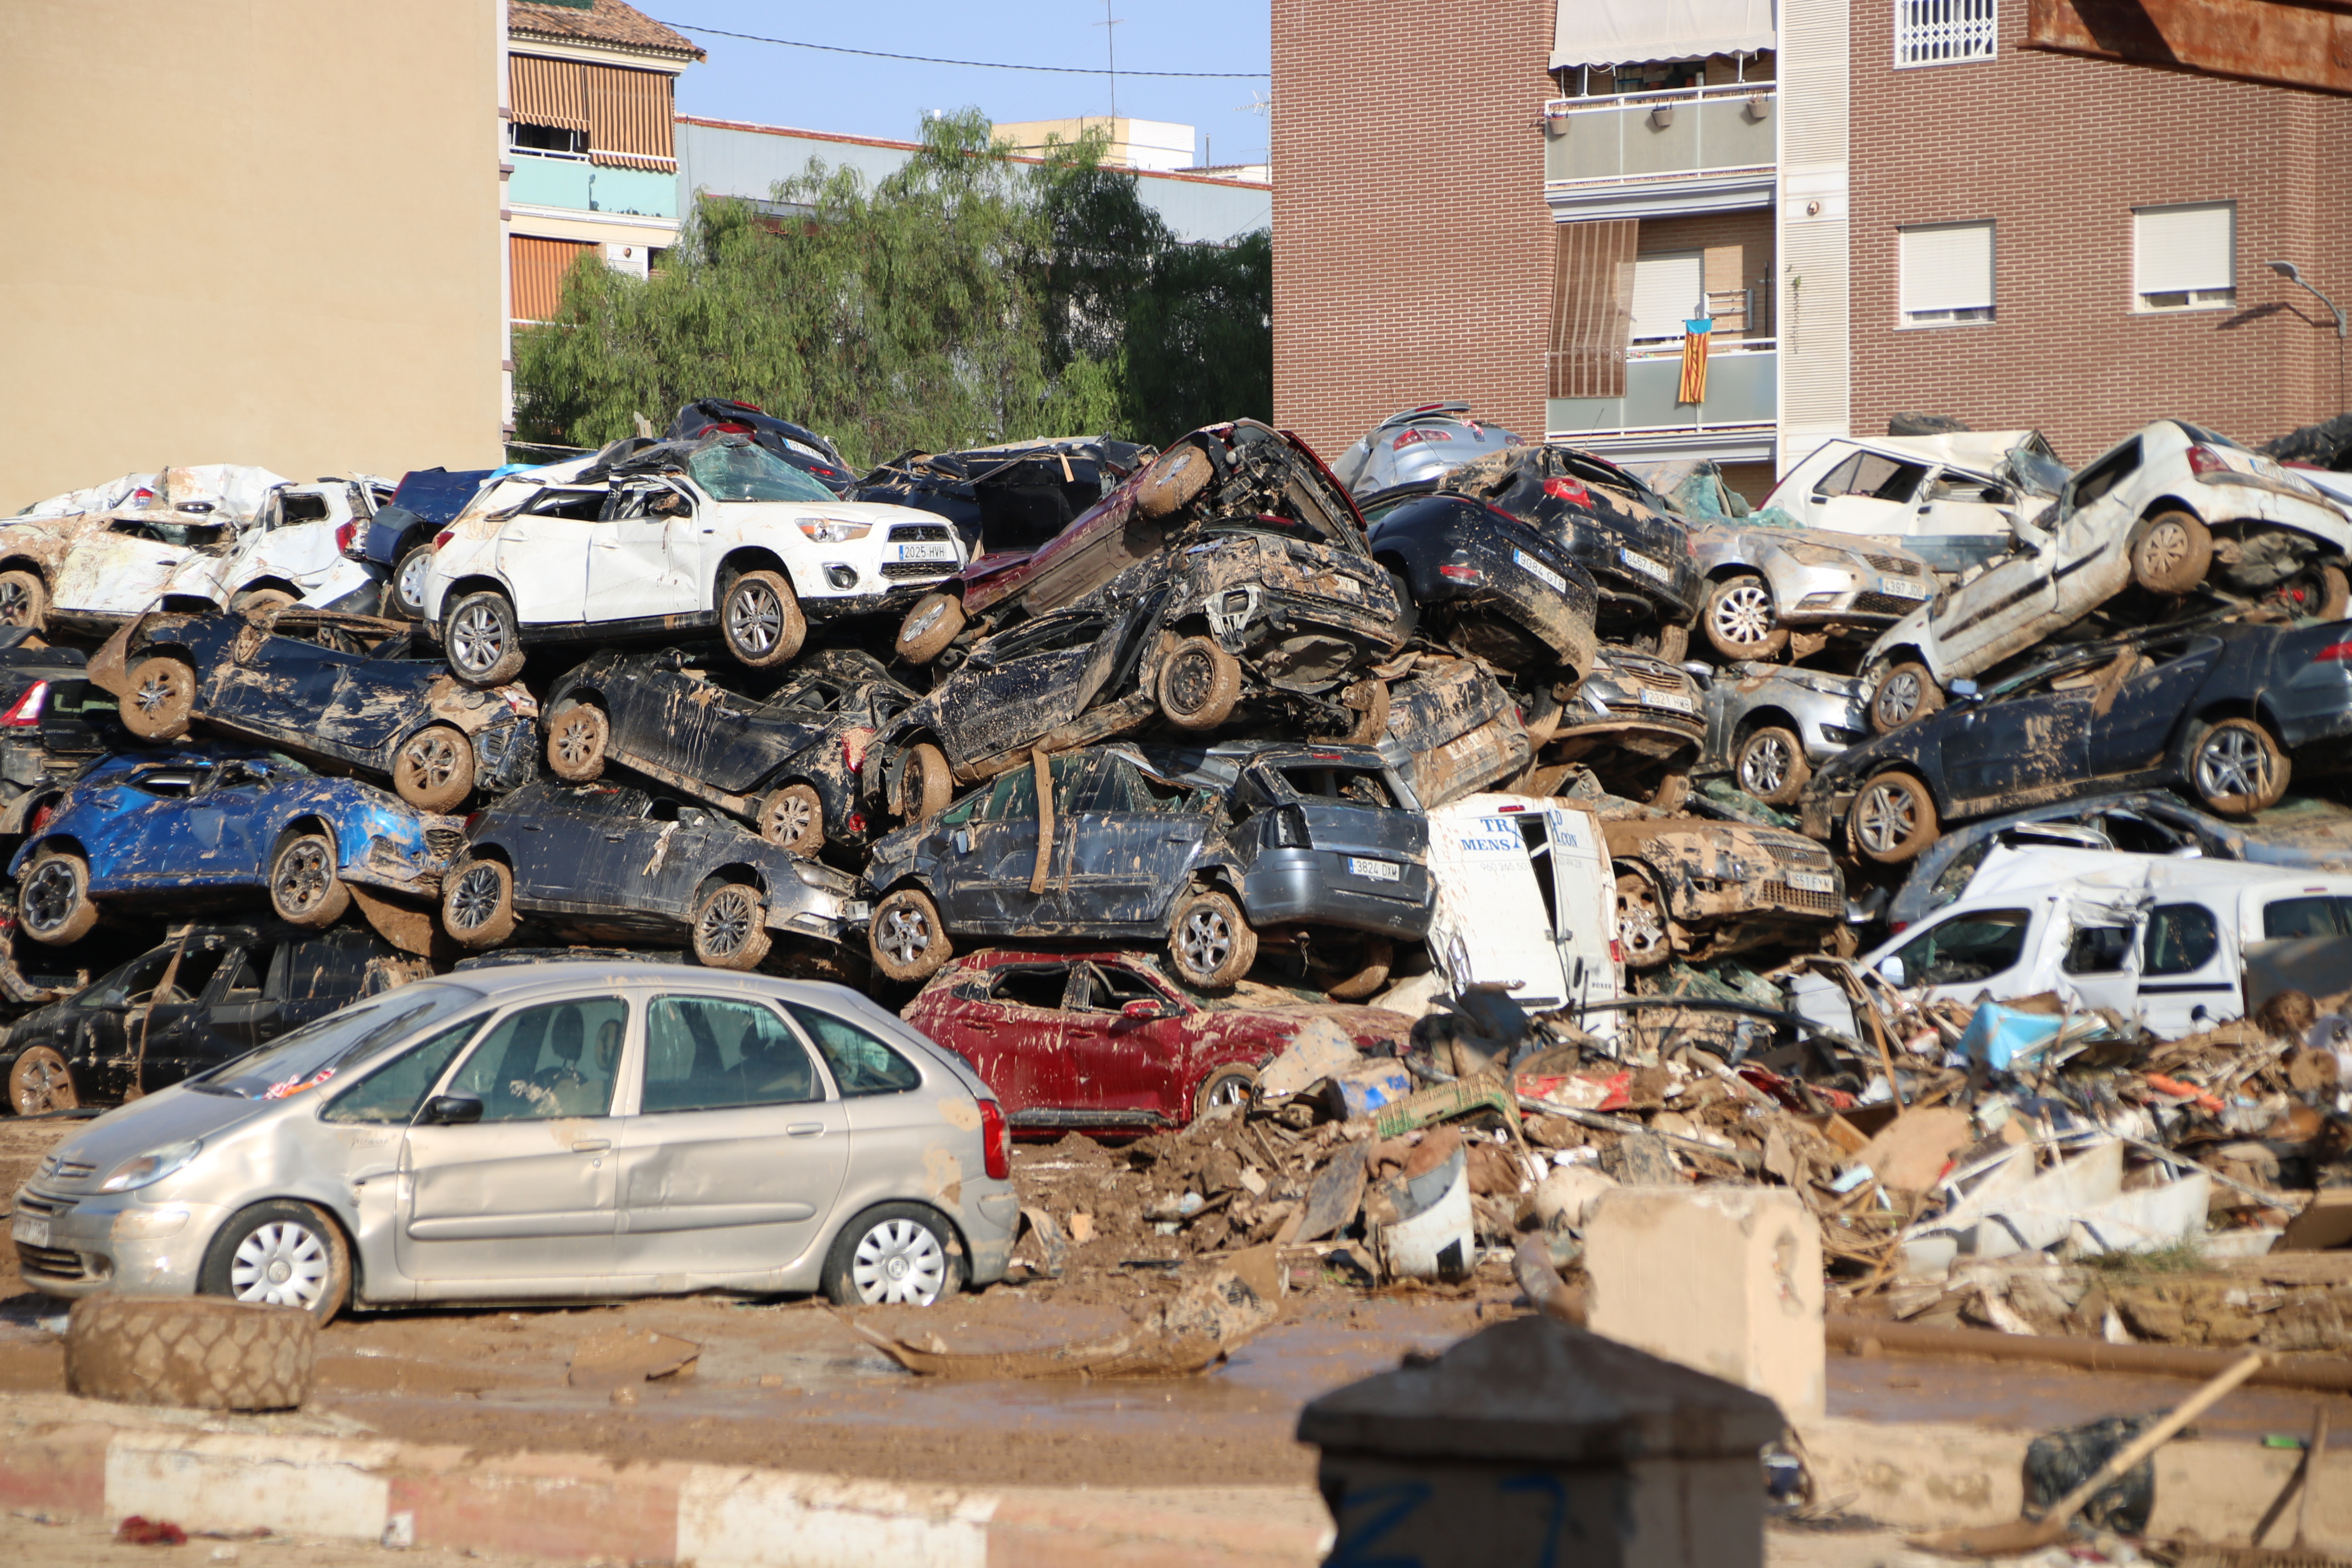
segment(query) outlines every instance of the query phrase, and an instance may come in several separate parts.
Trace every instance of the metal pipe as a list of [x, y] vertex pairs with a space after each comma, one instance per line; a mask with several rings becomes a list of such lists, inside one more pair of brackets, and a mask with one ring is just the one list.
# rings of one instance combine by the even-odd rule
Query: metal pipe
[[[2123, 1373], [2203, 1379], [2223, 1373], [2243, 1358], [2244, 1351], [2216, 1351], [2153, 1344], [2112, 1344], [2101, 1340], [2015, 1334], [1989, 1330], [1952, 1329], [1833, 1315], [1825, 1322], [1825, 1341], [1831, 1349], [1852, 1349], [1873, 1342], [1887, 1352], [1920, 1355], [1967, 1356], [1995, 1360], [2063, 1364], [2095, 1372]], [[2257, 1384], [2324, 1392], [2352, 1393], [2352, 1363], [2339, 1358], [2271, 1358], [2249, 1380]]]

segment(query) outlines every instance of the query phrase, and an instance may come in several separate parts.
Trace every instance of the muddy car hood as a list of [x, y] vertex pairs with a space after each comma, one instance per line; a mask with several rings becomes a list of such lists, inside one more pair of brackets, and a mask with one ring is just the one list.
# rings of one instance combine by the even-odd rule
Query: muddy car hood
[[[54, 1152], [57, 1163], [83, 1163], [94, 1167], [89, 1175], [70, 1181], [36, 1177], [44, 1190], [62, 1193], [96, 1192], [108, 1174], [122, 1163], [193, 1137], [214, 1141], [257, 1118], [281, 1110], [288, 1101], [254, 1101], [236, 1096], [205, 1093], [177, 1084], [106, 1112]], [[152, 1194], [173, 1191], [184, 1173], [140, 1191]]]

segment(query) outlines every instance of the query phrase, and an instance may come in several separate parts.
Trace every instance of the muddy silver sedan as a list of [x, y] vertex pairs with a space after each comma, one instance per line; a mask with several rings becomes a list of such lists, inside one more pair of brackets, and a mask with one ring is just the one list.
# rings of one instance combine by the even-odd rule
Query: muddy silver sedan
[[838, 1303], [928, 1302], [1003, 1276], [1017, 1216], [1005, 1121], [994, 1097], [970, 1068], [862, 996], [838, 986], [668, 964], [554, 963], [424, 980], [358, 1004], [245, 1057], [107, 1114], [45, 1159], [15, 1202], [14, 1236], [25, 1283], [49, 1295], [207, 1293], [305, 1308], [324, 1320], [346, 1305], [609, 1299], [695, 1291], [825, 1292]]

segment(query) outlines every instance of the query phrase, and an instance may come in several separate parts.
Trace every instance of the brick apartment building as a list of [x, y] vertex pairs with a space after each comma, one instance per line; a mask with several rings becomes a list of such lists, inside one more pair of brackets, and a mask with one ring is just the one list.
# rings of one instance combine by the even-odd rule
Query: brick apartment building
[[[1388, 412], [1453, 395], [1507, 426], [1635, 459], [1707, 456], [1751, 497], [1827, 436], [1879, 430], [1897, 408], [1950, 413], [1980, 428], [2041, 427], [2074, 464], [2151, 416], [2170, 413], [2255, 440], [2347, 408], [2336, 322], [2317, 299], [2265, 265], [2292, 260], [2319, 290], [2352, 301], [2352, 234], [2340, 173], [2352, 148], [2352, 101], [2321, 90], [2126, 65], [2032, 47], [2028, 26], [2048, 0], [1513, 0], [1442, 28], [1404, 28], [1364, 0], [1274, 0], [1276, 418], [1334, 453]], [[1705, 397], [1682, 401], [1685, 323], [1710, 321]]]

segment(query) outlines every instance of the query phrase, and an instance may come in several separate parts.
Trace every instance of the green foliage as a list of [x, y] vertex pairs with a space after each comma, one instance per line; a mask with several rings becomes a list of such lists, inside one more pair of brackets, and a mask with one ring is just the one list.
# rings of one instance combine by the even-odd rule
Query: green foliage
[[642, 281], [609, 270], [588, 255], [568, 276], [556, 321], [516, 331], [518, 439], [594, 447], [632, 433], [639, 413], [661, 426], [681, 404], [702, 395], [737, 396], [827, 433], [859, 467], [910, 448], [937, 449], [1051, 435], [1107, 432], [1161, 442], [1204, 423], [1271, 413], [1270, 240], [1261, 232], [1228, 248], [1179, 245], [1138, 195], [1133, 175], [1100, 167], [1101, 136], [1050, 149], [1041, 163], [1014, 163], [976, 110], [926, 121], [922, 149], [878, 184], [819, 162], [775, 187], [772, 204], [704, 200], [662, 268]]

